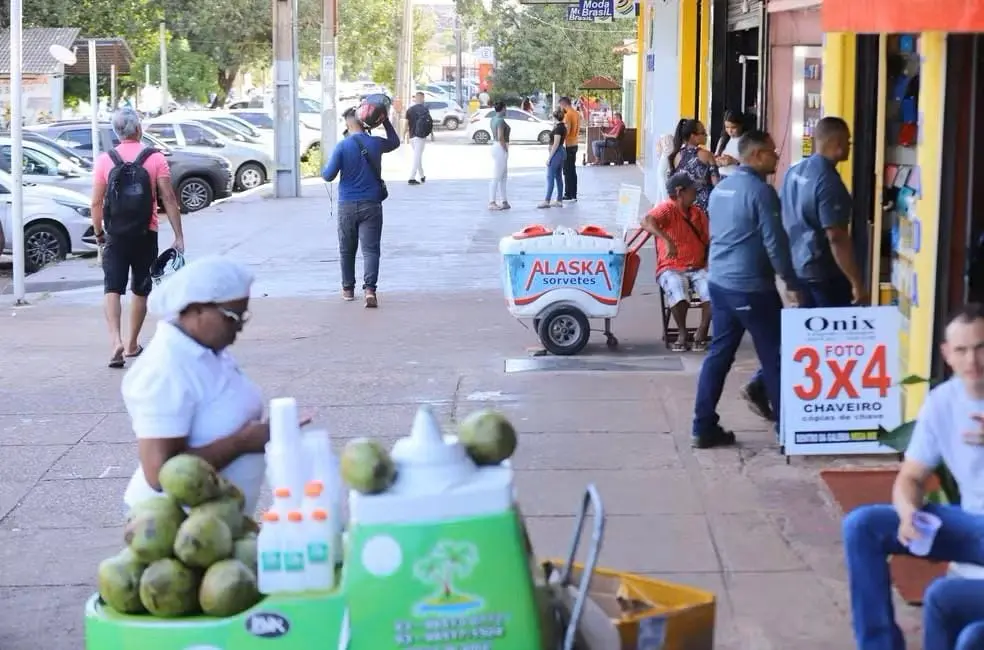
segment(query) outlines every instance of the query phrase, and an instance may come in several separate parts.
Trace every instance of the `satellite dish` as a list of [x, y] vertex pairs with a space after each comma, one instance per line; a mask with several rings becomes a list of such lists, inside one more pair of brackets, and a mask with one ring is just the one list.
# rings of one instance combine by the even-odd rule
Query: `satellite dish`
[[77, 61], [76, 53], [63, 46], [56, 44], [54, 44], [49, 47], [49, 52], [53, 58], [65, 65], [74, 65]]

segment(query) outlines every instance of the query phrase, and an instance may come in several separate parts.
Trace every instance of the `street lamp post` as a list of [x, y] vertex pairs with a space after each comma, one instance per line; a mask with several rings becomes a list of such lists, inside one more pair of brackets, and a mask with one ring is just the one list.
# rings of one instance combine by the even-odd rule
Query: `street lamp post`
[[10, 11], [11, 121], [10, 125], [12, 144], [11, 148], [12, 204], [12, 237], [14, 294], [15, 304], [24, 304], [26, 293], [25, 244], [24, 238], [22, 142], [23, 112], [22, 62], [23, 56], [22, 31], [23, 27], [22, 8], [22, 0], [11, 0]]

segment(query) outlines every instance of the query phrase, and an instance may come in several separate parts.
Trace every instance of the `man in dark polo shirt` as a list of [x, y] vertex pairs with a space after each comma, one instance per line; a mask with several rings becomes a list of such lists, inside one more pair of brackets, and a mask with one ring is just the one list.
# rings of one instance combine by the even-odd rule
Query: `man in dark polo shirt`
[[[853, 205], [852, 198], [836, 169], [837, 164], [849, 159], [851, 144], [851, 135], [847, 123], [839, 117], [826, 117], [819, 120], [814, 134], [816, 153], [791, 167], [784, 177], [780, 194], [783, 224], [789, 239], [794, 269], [801, 284], [805, 308], [830, 307], [843, 307], [868, 303], [868, 294], [860, 267], [855, 258], [849, 227]], [[759, 372], [740, 392], [754, 412], [767, 419], [774, 419]]]

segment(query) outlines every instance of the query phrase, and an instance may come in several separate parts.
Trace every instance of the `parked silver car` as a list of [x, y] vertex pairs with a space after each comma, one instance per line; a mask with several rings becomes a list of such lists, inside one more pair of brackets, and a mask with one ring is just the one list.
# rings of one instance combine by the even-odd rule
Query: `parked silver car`
[[185, 117], [174, 117], [166, 115], [148, 120], [144, 124], [144, 129], [168, 145], [181, 149], [218, 154], [229, 160], [234, 171], [234, 188], [238, 190], [252, 189], [261, 185], [273, 176], [274, 162], [271, 154], [260, 144], [237, 142], [222, 135], [213, 129], [193, 119]]
[[[22, 170], [24, 182], [50, 185], [87, 194], [91, 193], [93, 182], [92, 173], [71, 160], [56, 149], [41, 143], [23, 140], [23, 161]], [[12, 142], [10, 136], [1, 136], [0, 141], [0, 170], [8, 173], [12, 172], [11, 160]]]

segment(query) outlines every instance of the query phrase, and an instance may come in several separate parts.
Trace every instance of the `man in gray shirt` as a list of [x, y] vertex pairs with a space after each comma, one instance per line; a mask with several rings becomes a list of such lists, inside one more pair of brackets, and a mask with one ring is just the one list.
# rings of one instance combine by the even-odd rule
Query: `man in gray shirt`
[[[849, 159], [851, 142], [849, 126], [842, 118], [829, 116], [819, 120], [814, 133], [817, 152], [790, 168], [785, 175], [780, 192], [783, 224], [789, 239], [794, 270], [802, 283], [804, 302], [800, 307], [849, 307], [852, 303], [865, 304], [869, 298], [861, 270], [856, 261], [849, 229], [853, 200], [836, 169], [836, 164]], [[773, 418], [760, 372], [740, 392], [752, 411], [767, 419]]]
[[722, 394], [725, 381], [746, 330], [750, 333], [761, 365], [766, 393], [773, 410], [778, 416], [780, 401], [780, 353], [782, 301], [776, 288], [775, 275], [779, 275], [786, 285], [790, 302], [799, 304], [798, 282], [793, 270], [787, 235], [782, 225], [779, 199], [773, 187], [766, 182], [766, 177], [775, 172], [778, 157], [772, 137], [761, 131], [750, 131], [743, 136], [739, 149], [742, 164], [734, 174], [722, 180], [711, 194], [708, 208], [710, 226], [709, 274], [708, 282], [715, 333], [699, 376], [692, 433], [694, 447], [703, 448], [734, 444], [734, 433], [721, 427], [716, 409]]

